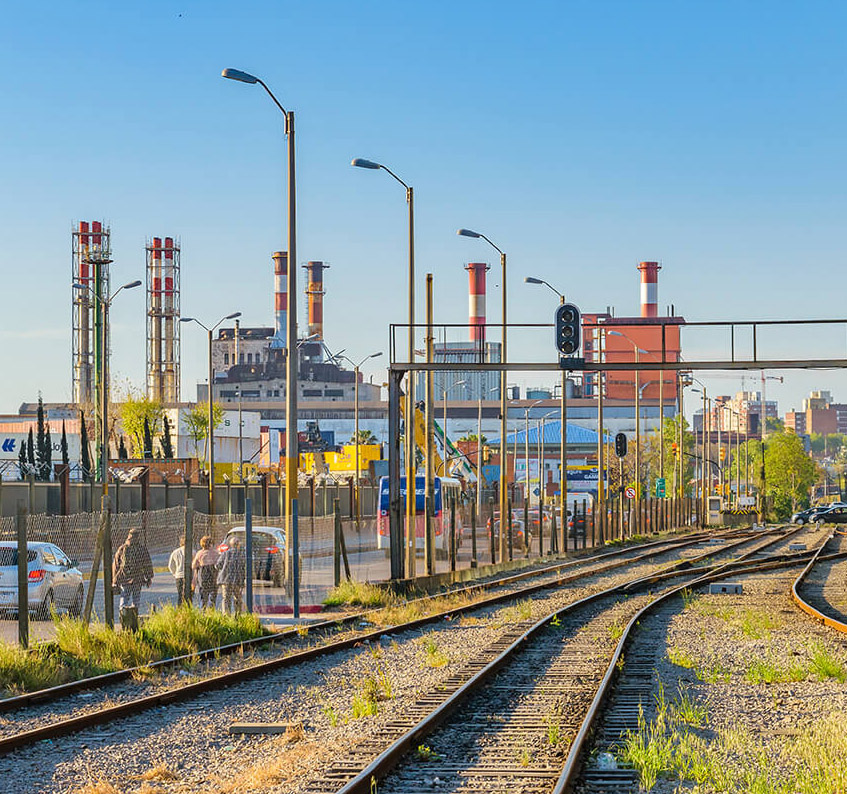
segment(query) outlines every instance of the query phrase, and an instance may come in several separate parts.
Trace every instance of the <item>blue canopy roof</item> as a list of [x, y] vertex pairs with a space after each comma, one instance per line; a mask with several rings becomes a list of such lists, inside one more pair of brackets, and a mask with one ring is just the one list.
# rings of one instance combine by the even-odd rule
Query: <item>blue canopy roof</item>
[[[598, 432], [567, 422], [567, 444], [575, 446], [596, 446], [598, 442]], [[559, 446], [561, 437], [561, 420], [551, 420], [544, 423], [544, 445]], [[527, 435], [525, 429], [507, 435], [506, 442], [508, 446], [516, 443], [520, 446], [526, 443]], [[530, 446], [539, 444], [539, 423], [531, 420], [528, 438]], [[497, 438], [487, 442], [493, 446], [500, 446], [500, 439]], [[606, 431], [606, 439], [609, 444], [612, 440], [612, 436]]]

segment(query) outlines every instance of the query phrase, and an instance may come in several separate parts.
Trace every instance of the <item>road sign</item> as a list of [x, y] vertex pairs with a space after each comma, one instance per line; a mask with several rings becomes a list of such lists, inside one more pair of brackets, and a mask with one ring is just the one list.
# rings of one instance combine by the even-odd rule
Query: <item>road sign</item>
[[540, 489], [539, 487], [535, 487], [533, 490], [533, 495], [535, 496], [539, 496], [540, 494]]
[[625, 490], [625, 494], [626, 498], [630, 499], [634, 499], [636, 494], [635, 488], [631, 486], [627, 486]]
[[738, 496], [738, 507], [754, 507], [756, 504], [756, 496]]
[[665, 478], [657, 478], [656, 483], [656, 498], [665, 498], [666, 494], [666, 483]]

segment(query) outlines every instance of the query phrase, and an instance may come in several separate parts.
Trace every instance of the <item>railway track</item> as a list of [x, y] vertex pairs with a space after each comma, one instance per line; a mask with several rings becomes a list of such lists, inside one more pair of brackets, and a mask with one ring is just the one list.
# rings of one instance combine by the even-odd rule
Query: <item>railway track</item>
[[[383, 636], [413, 630], [448, 617], [477, 610], [553, 589], [590, 576], [597, 576], [627, 565], [635, 566], [656, 557], [704, 541], [701, 536], [696, 542], [690, 538], [672, 543], [655, 543], [647, 550], [633, 549], [610, 552], [587, 564], [573, 561], [552, 567], [553, 577], [542, 582], [535, 582], [518, 590], [491, 596], [480, 601], [407, 623], [363, 633], [347, 639], [308, 649], [241, 669], [217, 675], [164, 692], [130, 700], [76, 716], [64, 716], [49, 724], [3, 736], [0, 740], [0, 755], [45, 739], [52, 739], [98, 725], [103, 725], [157, 706], [165, 706], [275, 671], [300, 664], [337, 651], [349, 649], [360, 643], [374, 641]], [[674, 571], [681, 566], [688, 567], [710, 555], [731, 552], [745, 544], [758, 542], [762, 534], [733, 539], [719, 550], [711, 548], [689, 559], [673, 563]], [[784, 535], [769, 540], [764, 545], [784, 542]], [[529, 578], [529, 574], [524, 573], [509, 579], [520, 580]], [[508, 644], [508, 632], [502, 641]]]
[[[703, 571], [688, 570], [681, 585], [677, 569], [642, 581], [642, 592], [635, 594], [625, 585], [616, 585], [550, 613], [540, 620], [521, 622], [431, 692], [414, 703], [401, 718], [379, 729], [302, 790], [317, 794], [367, 792], [376, 784], [380, 792], [420, 792], [443, 786], [455, 792], [500, 791], [545, 792], [559, 786], [564, 756], [578, 758], [587, 735], [583, 715], [592, 720], [600, 705], [637, 619], [653, 606], [694, 583], [766, 566], [785, 564], [778, 554], [768, 561], [746, 560], [714, 566], [704, 579]], [[749, 557], [785, 540], [778, 537], [749, 550]], [[801, 564], [810, 554], [793, 557], [788, 564]], [[652, 592], [664, 577], [663, 596]]]
[[[843, 611], [847, 605], [845, 601], [845, 586], [841, 585], [833, 588], [830, 581], [832, 569], [838, 558], [830, 553], [828, 560], [825, 552], [830, 551], [835, 547], [839, 552], [847, 548], [847, 537], [841, 534], [833, 534], [821, 546], [794, 582], [791, 591], [792, 599], [801, 610], [833, 630], [847, 634], [847, 614]], [[834, 591], [842, 601], [841, 608], [834, 603], [830, 590]]]
[[[192, 654], [160, 660], [143, 666], [124, 669], [6, 698], [0, 700], [0, 713], [12, 712], [27, 706], [51, 701], [89, 690], [98, 689], [175, 668], [237, 654], [241, 655], [275, 646], [290, 644], [301, 647], [302, 633], [297, 627], [270, 635], [207, 649]], [[564, 571], [572, 571], [576, 575], [591, 575], [591, 566], [599, 562], [603, 564], [602, 571], [609, 571], [631, 564], [632, 560], [646, 559], [653, 555], [698, 544], [708, 535], [697, 533], [682, 538], [661, 540], [615, 549], [598, 554], [564, 561], [505, 576], [498, 576], [469, 585], [414, 599], [412, 603], [426, 603], [447, 595], [479, 594], [517, 585], [532, 579], [540, 579], [543, 587], [544, 577], [552, 577], [554, 585], [563, 583], [559, 576]], [[309, 624], [309, 632], [312, 637], [337, 633], [340, 628], [353, 627], [367, 621], [375, 610], [365, 610]], [[717, 537], [733, 538], [739, 532], [723, 533]], [[436, 613], [431, 620], [443, 619], [443, 613]], [[365, 639], [371, 635], [367, 632], [360, 632], [360, 638]]]
[[[612, 691], [611, 680], [604, 691], [598, 693], [597, 708], [590, 713], [581, 729], [585, 737], [593, 734], [593, 754], [613, 756], [628, 733], [636, 733], [639, 726], [639, 716], [644, 705], [649, 705], [654, 682], [655, 656], [654, 648], [636, 643], [629, 646], [622, 671]], [[556, 788], [556, 794], [577, 790], [586, 794], [620, 794], [638, 789], [638, 774], [632, 769], [618, 768], [616, 764], [581, 766], [579, 753], [573, 753]], [[792, 559], [787, 554], [784, 559], [773, 558], [751, 564], [748, 570], [734, 571], [730, 574], [750, 573], [806, 564], [792, 586], [792, 594], [799, 607], [830, 625], [796, 593], [799, 586], [816, 566], [834, 564], [845, 559], [847, 552], [840, 548], [832, 552], [830, 539], [825, 539], [815, 550], [800, 552]], [[670, 599], [663, 598], [660, 603], [651, 606], [652, 616], [658, 625], [666, 626], [678, 609]], [[701, 586], [718, 579], [715, 575], [705, 577], [694, 586]]]

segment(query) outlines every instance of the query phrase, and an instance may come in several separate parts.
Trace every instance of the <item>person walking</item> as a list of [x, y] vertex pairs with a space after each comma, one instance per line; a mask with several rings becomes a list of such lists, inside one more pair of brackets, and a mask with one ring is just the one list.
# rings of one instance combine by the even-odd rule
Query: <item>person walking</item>
[[182, 538], [179, 545], [173, 550], [169, 558], [168, 565], [169, 572], [174, 576], [177, 595], [177, 604], [181, 604], [185, 602], [191, 603], [193, 599], [193, 588], [189, 586], [186, 590], [185, 581], [185, 548], [184, 550], [185, 539]]
[[138, 625], [138, 608], [140, 604], [141, 587], [150, 587], [153, 577], [153, 567], [149, 552], [142, 540], [140, 532], [136, 527], [129, 531], [126, 541], [118, 548], [113, 561], [113, 584], [120, 588], [120, 609], [121, 625], [126, 628], [136, 629]]
[[217, 581], [222, 587], [223, 602], [222, 606], [224, 613], [239, 616], [242, 609], [242, 594], [246, 578], [246, 556], [241, 546], [240, 538], [233, 538], [229, 547], [220, 557], [217, 563], [218, 573]]
[[192, 561], [193, 585], [195, 589], [199, 588], [200, 608], [215, 608], [217, 600], [217, 573], [216, 564], [219, 558], [218, 552], [213, 548], [211, 536], [207, 535], [200, 538], [200, 548]]

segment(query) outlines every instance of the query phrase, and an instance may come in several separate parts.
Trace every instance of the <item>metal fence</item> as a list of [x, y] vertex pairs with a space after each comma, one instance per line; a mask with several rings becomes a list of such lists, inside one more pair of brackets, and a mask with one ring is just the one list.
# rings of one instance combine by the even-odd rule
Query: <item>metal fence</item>
[[[0, 640], [17, 641], [19, 633], [11, 618], [17, 611], [17, 548], [21, 548], [19, 537], [29, 546], [30, 606], [34, 616], [30, 629], [33, 638], [51, 637], [50, 607], [79, 611], [78, 594], [91, 603], [93, 620], [105, 619], [104, 579], [100, 560], [103, 527], [108, 525], [113, 556], [134, 529], [150, 556], [153, 573], [150, 585], [141, 589], [141, 614], [178, 602], [178, 577], [168, 568], [172, 552], [183, 545], [186, 534], [190, 537], [189, 560], [194, 560], [202, 539], [213, 560], [246, 525], [247, 514], [208, 515], [188, 505], [161, 510], [127, 513], [81, 513], [70, 516], [26, 515], [0, 518], [0, 617]], [[560, 515], [544, 511], [539, 524], [538, 511], [512, 510], [505, 555], [500, 556], [499, 521], [493, 500], [483, 507], [482, 516], [476, 516], [474, 506], [466, 502], [447, 505], [436, 541], [434, 558], [429, 567], [420, 548], [415, 561], [415, 577], [582, 550], [638, 534], [645, 535], [701, 523], [698, 500], [646, 499], [638, 503], [608, 502], [605, 510], [592, 510], [588, 503], [575, 506], [563, 539]], [[347, 515], [335, 499], [331, 515], [303, 515], [298, 520], [300, 578], [299, 601], [303, 612], [317, 611], [332, 587], [346, 577], [358, 582], [384, 582], [391, 576], [387, 537], [378, 535], [376, 518], [368, 515], [358, 522]], [[252, 608], [269, 621], [292, 613], [294, 597], [290, 556], [285, 554], [286, 542], [283, 517], [253, 515]], [[222, 608], [221, 588], [217, 588], [210, 601], [215, 608]], [[199, 606], [199, 581], [194, 581], [193, 602]], [[118, 592], [111, 593], [115, 616], [119, 614]], [[246, 591], [239, 594], [246, 605]]]

